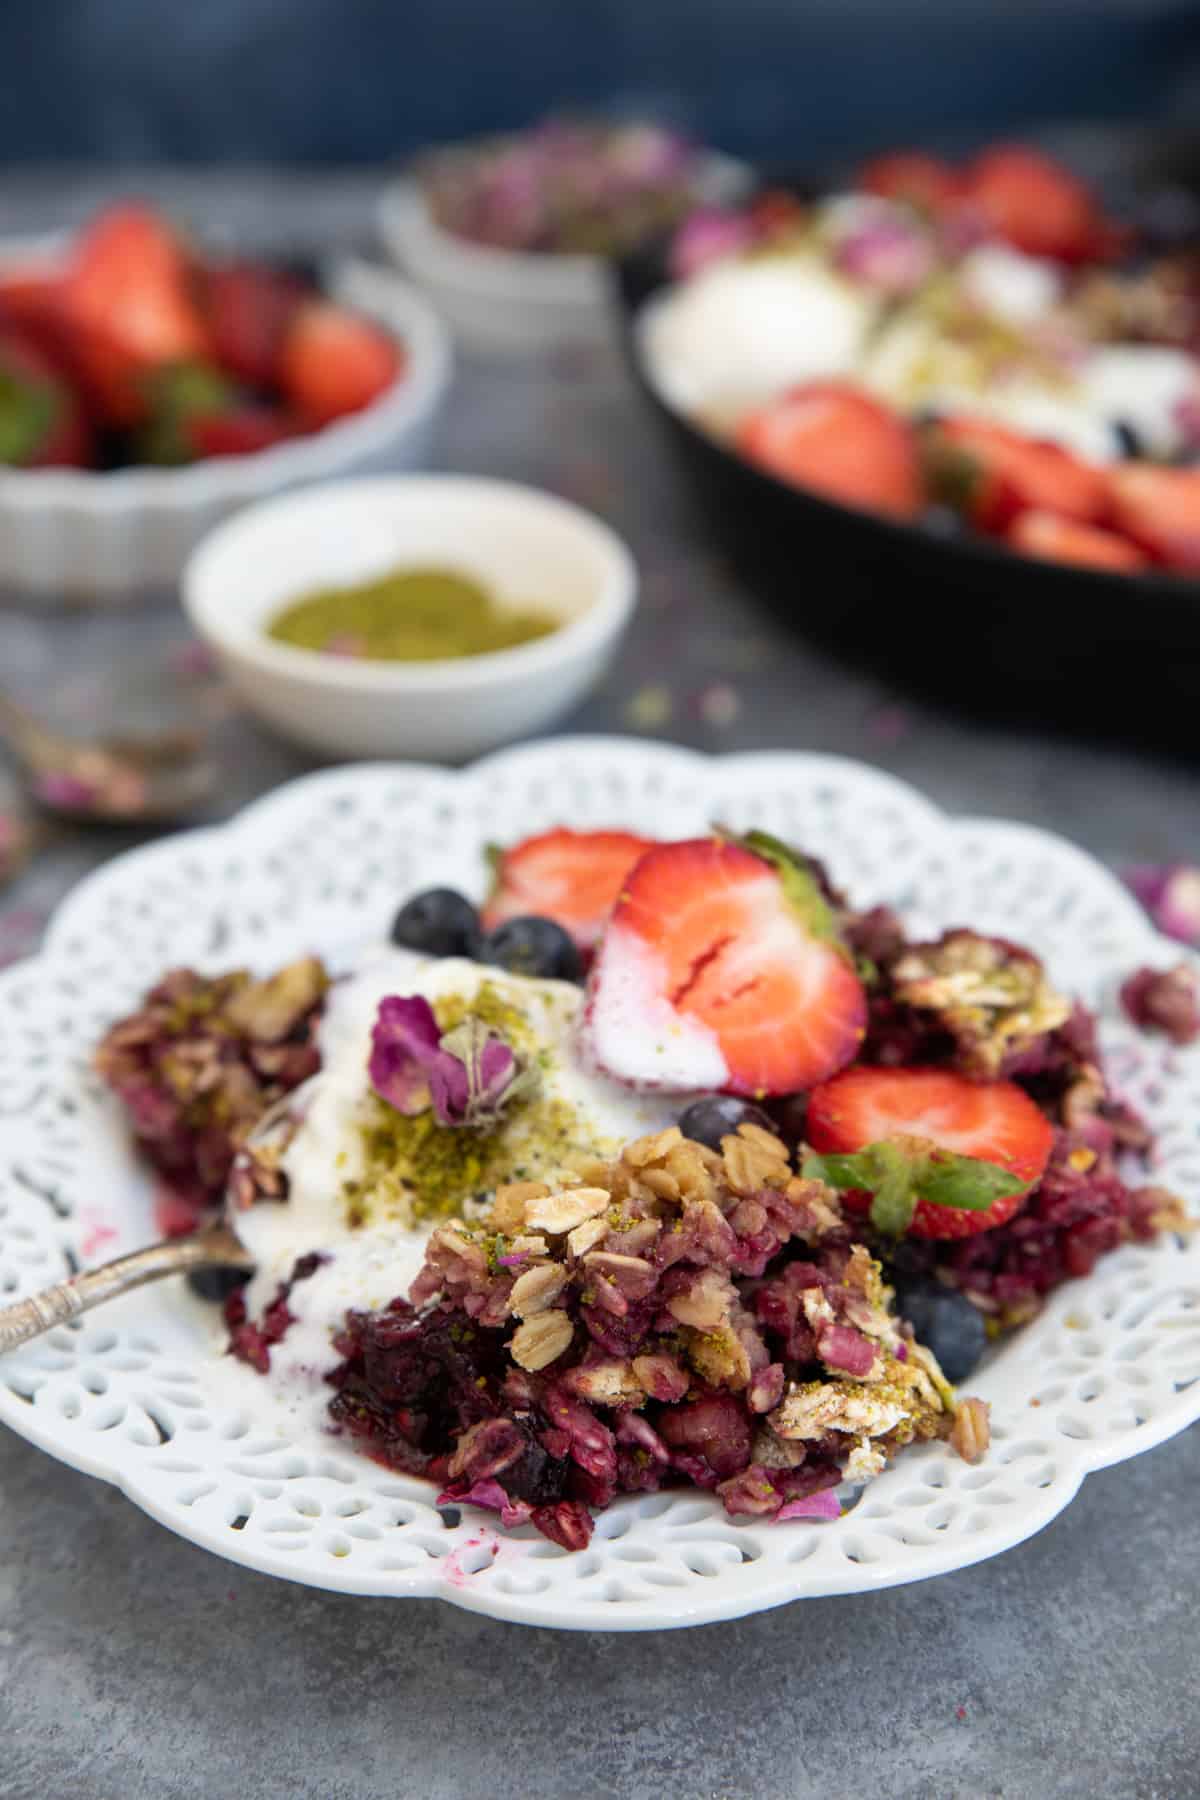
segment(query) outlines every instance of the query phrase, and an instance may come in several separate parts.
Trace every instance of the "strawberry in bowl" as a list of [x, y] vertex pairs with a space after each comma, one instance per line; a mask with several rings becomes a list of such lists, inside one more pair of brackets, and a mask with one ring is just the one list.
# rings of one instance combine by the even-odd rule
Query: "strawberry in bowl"
[[77, 236], [57, 271], [44, 271], [38, 281], [0, 283], [0, 322], [10, 317], [41, 349], [93, 432], [76, 446], [76, 466], [100, 469], [167, 461], [190, 462], [211, 454], [248, 454], [366, 408], [403, 375], [405, 351], [380, 325], [320, 298], [310, 285], [289, 274], [251, 263], [224, 265], [203, 258], [171, 222], [144, 205], [125, 202], [101, 214]]
[[71, 238], [0, 257], [0, 578], [23, 593], [100, 600], [173, 581], [201, 532], [247, 499], [384, 460], [403, 465], [421, 458], [430, 422], [449, 379], [446, 335], [425, 304], [394, 281], [344, 269], [327, 295], [312, 280], [252, 259], [211, 256], [164, 214], [141, 202], [121, 202], [100, 213]]

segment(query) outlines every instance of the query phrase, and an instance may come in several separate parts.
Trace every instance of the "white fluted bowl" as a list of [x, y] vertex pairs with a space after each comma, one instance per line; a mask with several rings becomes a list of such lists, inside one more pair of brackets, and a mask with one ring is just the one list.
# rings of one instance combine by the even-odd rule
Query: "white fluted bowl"
[[[445, 230], [433, 219], [419, 179], [405, 176], [389, 184], [381, 196], [377, 216], [378, 232], [388, 253], [431, 298], [464, 346], [491, 355], [529, 354], [605, 341], [613, 336], [609, 263], [599, 255], [517, 252], [479, 244]], [[751, 184], [751, 170], [738, 160], [713, 153], [704, 159], [697, 185], [697, 194], [705, 204], [736, 200]]]
[[[328, 755], [457, 761], [530, 735], [566, 713], [594, 685], [611, 661], [635, 604], [637, 571], [628, 549], [610, 528], [584, 510], [549, 493], [515, 483], [456, 475], [422, 474], [336, 482], [256, 508], [217, 530], [193, 555], [183, 577], [183, 601], [191, 622], [216, 655], [246, 707], [286, 738]], [[424, 662], [372, 661], [299, 649], [268, 638], [265, 627], [282, 606], [308, 592], [370, 579], [403, 565], [453, 568], [477, 580], [503, 604], [534, 608], [558, 621], [545, 637], [493, 653]]]
[[[356, 263], [334, 270], [326, 285], [332, 294], [378, 321], [403, 344], [408, 356], [402, 376], [367, 408], [314, 433], [247, 456], [211, 458], [179, 469], [137, 467], [104, 472], [69, 469], [23, 470], [0, 466], [0, 595], [57, 605], [111, 606], [142, 598], [149, 591], [175, 587], [191, 550], [211, 528], [249, 503], [301, 485], [355, 472], [419, 467], [426, 457], [430, 431], [450, 381], [452, 359], [448, 335], [430, 304], [410, 286]], [[12, 259], [30, 248], [11, 246]]]

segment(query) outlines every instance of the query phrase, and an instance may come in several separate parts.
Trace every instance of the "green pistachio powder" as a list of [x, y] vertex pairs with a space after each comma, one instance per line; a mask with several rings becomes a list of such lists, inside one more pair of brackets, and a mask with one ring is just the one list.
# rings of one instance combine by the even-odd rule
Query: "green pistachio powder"
[[296, 648], [387, 661], [422, 661], [458, 658], [503, 650], [541, 638], [555, 630], [560, 622], [545, 613], [499, 606], [485, 588], [465, 576], [435, 568], [405, 568], [361, 584], [318, 591], [287, 605], [268, 622], [267, 637]]
[[[457, 1212], [465, 1199], [484, 1196], [505, 1182], [537, 1178], [544, 1172], [570, 1168], [576, 1161], [613, 1152], [615, 1145], [596, 1136], [571, 1104], [537, 1092], [515, 1103], [500, 1123], [488, 1131], [442, 1126], [431, 1110], [407, 1117], [374, 1095], [365, 1104], [360, 1123], [362, 1174], [341, 1184], [347, 1224], [356, 1228], [390, 1219], [403, 1223]], [[502, 1034], [520, 1056], [544, 1066], [548, 1052], [538, 1048], [536, 1033], [526, 1013], [506, 1001], [492, 984], [485, 983], [469, 1003], [459, 996], [447, 996], [432, 1002], [441, 1031], [453, 1030], [470, 1013]]]

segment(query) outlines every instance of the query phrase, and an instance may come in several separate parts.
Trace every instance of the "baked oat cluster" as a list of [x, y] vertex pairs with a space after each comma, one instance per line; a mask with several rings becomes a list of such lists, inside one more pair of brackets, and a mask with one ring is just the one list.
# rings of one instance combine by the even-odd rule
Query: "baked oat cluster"
[[[530, 1519], [555, 1540], [574, 1548], [590, 1534], [589, 1506], [604, 1506], [618, 1494], [684, 1481], [716, 1490], [730, 1514], [781, 1517], [836, 1514], [835, 1485], [871, 1478], [907, 1442], [954, 1434], [958, 1404], [935, 1359], [891, 1313], [879, 1264], [852, 1233], [834, 1191], [796, 1173], [783, 1140], [746, 1122], [714, 1151], [672, 1129], [629, 1143], [615, 1161], [584, 1167], [578, 1185], [557, 1189], [530, 1182], [504, 1186], [482, 1218], [435, 1228], [408, 1302], [347, 1318], [331, 1413], [387, 1463], [442, 1480], [447, 1498], [490, 1506], [510, 1523]], [[986, 1447], [986, 1408], [977, 1402], [960, 1446], [974, 1458]]]
[[[242, 969], [211, 978], [185, 968], [170, 971], [146, 996], [137, 1011], [112, 1026], [96, 1050], [95, 1069], [123, 1105], [136, 1141], [160, 1179], [160, 1223], [168, 1236], [187, 1232], [220, 1205], [238, 1152], [266, 1112], [321, 1067], [315, 1034], [329, 980], [321, 960], [307, 955], [258, 981]], [[264, 1169], [260, 1180], [280, 1198], [283, 1184]]]

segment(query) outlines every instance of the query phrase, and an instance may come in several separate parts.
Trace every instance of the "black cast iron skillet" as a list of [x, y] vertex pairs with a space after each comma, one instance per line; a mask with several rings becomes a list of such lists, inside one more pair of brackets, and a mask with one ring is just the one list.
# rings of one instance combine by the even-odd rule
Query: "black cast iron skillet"
[[616, 268], [622, 342], [633, 376], [699, 506], [703, 524], [743, 577], [779, 617], [824, 646], [918, 693], [977, 717], [1036, 721], [1043, 729], [1078, 731], [1200, 755], [1200, 582], [1163, 574], [1119, 574], [1068, 567], [1018, 556], [979, 535], [897, 523], [803, 492], [753, 465], [668, 406], [655, 392], [640, 359], [636, 321], [642, 305], [669, 282], [666, 243], [649, 246]]

